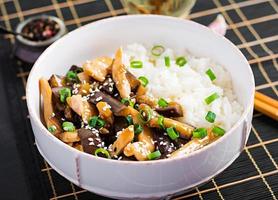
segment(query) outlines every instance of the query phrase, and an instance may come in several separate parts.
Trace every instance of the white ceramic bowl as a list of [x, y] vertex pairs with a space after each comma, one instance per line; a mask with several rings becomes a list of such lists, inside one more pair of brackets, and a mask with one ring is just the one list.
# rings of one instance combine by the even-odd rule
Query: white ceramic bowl
[[[214, 33], [206, 27], [191, 21], [164, 16], [140, 15], [136, 16], [123, 16], [101, 20], [87, 25], [71, 32], [50, 46], [40, 57], [35, 64], [29, 76], [27, 87], [27, 102], [32, 126], [39, 151], [49, 164], [60, 174], [72, 182], [92, 192], [106, 196], [117, 198], [157, 198], [165, 196], [169, 196], [181, 191], [188, 190], [207, 181], [228, 167], [239, 155], [249, 135], [253, 108], [254, 86], [253, 74], [247, 61], [240, 51], [229, 41], [223, 37]], [[171, 48], [187, 48], [193, 55], [208, 57], [221, 64], [228, 70], [232, 77], [234, 90], [244, 108], [244, 112], [236, 124], [219, 140], [186, 157], [153, 161], [145, 161], [141, 162], [109, 160], [93, 156], [78, 151], [68, 146], [50, 134], [40, 121], [39, 100], [39, 91], [38, 82], [40, 77], [49, 77], [53, 74], [64, 74], [72, 64], [79, 64], [89, 59], [104, 55], [111, 55], [120, 46], [126, 45], [134, 42], [149, 44], [159, 43]]]

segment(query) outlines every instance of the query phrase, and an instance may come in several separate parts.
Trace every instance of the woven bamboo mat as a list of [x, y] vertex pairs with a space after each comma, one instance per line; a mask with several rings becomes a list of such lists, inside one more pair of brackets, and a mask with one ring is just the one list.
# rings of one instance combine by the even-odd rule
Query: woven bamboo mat
[[[198, 0], [189, 18], [194, 21], [207, 25], [220, 13], [224, 16], [229, 26], [226, 36], [242, 51], [248, 60], [254, 72], [257, 90], [277, 99], [278, 95], [278, 65], [277, 61], [278, 55], [278, 10], [277, 1], [273, 0]], [[203, 186], [199, 187], [188, 193], [172, 198], [176, 199], [278, 199], [278, 123], [259, 113], [254, 112], [252, 131], [246, 147], [238, 159], [222, 173]], [[7, 94], [11, 108], [12, 119], [19, 132], [15, 136], [20, 154], [24, 166], [28, 189], [32, 199], [49, 199], [53, 200], [60, 199], [67, 200], [104, 199], [104, 198], [86, 191], [69, 182], [52, 169], [37, 151], [29, 121], [25, 98], [25, 90], [26, 82], [31, 67], [18, 61], [9, 56], [15, 39], [11, 36], [0, 37], [0, 62], [2, 73], [7, 74], [2, 78], [6, 81]], [[56, 0], [0, 0], [0, 25], [15, 29], [17, 23], [31, 16], [43, 13], [56, 16], [65, 21], [68, 31], [72, 30], [90, 22], [109, 17], [126, 14], [120, 0], [80, 0], [76, 1]]]

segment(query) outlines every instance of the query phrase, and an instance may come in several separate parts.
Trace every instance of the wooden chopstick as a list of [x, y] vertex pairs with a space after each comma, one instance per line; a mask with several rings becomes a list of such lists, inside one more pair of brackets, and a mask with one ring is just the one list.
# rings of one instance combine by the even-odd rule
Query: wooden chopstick
[[278, 101], [267, 96], [259, 92], [255, 92], [255, 96], [254, 105], [255, 109], [260, 112], [276, 120], [278, 120]]

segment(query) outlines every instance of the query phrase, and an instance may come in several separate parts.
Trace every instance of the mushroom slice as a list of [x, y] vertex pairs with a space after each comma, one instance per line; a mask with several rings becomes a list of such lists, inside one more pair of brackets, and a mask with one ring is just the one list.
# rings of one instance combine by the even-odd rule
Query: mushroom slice
[[161, 108], [162, 107], [156, 108], [155, 107], [155, 111], [162, 115], [166, 117], [183, 117], [183, 110], [181, 105], [175, 102], [170, 102], [167, 107]]
[[97, 111], [94, 107], [90, 105], [87, 100], [83, 99], [81, 95], [74, 95], [72, 96], [67, 98], [67, 102], [68, 104], [74, 112], [75, 112], [80, 116], [81, 116], [83, 121], [86, 122], [93, 116], [97, 115]]
[[77, 74], [78, 78], [79, 79], [81, 83], [89, 83], [90, 82], [90, 78], [85, 72], [81, 72]]
[[[194, 127], [169, 118], [164, 118], [164, 124], [165, 128], [174, 127], [179, 132], [181, 137], [187, 139], [191, 137], [193, 132], [195, 128]], [[158, 118], [157, 117], [150, 119], [149, 126], [152, 127], [159, 128], [160, 126], [158, 122]]]
[[89, 100], [90, 103], [96, 104], [100, 101], [101, 101], [105, 102], [111, 106], [111, 111], [112, 111], [114, 115], [119, 116], [122, 111], [126, 108], [128, 107], [126, 106], [116, 99], [107, 94], [104, 93], [100, 91], [97, 91], [93, 93]]
[[100, 117], [111, 124], [113, 124], [113, 114], [111, 110], [111, 106], [108, 103], [101, 101], [97, 103], [96, 106], [99, 112]]
[[122, 48], [118, 49], [115, 55], [115, 59], [112, 66], [112, 76], [115, 83], [116, 87], [119, 92], [121, 97], [124, 98], [129, 98], [130, 96], [131, 91], [131, 87], [129, 82], [126, 76], [127, 71], [124, 66], [122, 62]]
[[131, 125], [125, 129], [121, 131], [120, 132], [116, 141], [113, 143], [112, 148], [112, 156], [119, 155], [124, 149], [134, 138], [134, 129], [133, 125]]
[[83, 63], [83, 69], [86, 74], [92, 77], [96, 80], [102, 82], [104, 81], [107, 74], [111, 71], [111, 66], [113, 61], [114, 60], [108, 57], [100, 57], [95, 59], [91, 61], [87, 61], [84, 65]]
[[141, 84], [140, 82], [131, 72], [127, 71], [126, 73], [126, 77], [129, 82], [130, 86], [132, 91], [136, 91], [140, 85]]
[[204, 137], [206, 138], [200, 139], [193, 139], [171, 154], [170, 153], [170, 158], [183, 156], [186, 155], [187, 155], [195, 151], [200, 149], [206, 145], [209, 144], [210, 141], [208, 136]]
[[65, 86], [65, 77], [53, 74], [50, 78], [49, 81], [49, 85], [50, 83], [51, 88], [57, 87], [61, 87]]
[[93, 131], [83, 128], [82, 128], [77, 131], [80, 138], [83, 151], [90, 154], [94, 154], [95, 150], [101, 147], [103, 147], [103, 142], [101, 138], [97, 132], [95, 134]]
[[55, 126], [56, 130], [52, 133], [56, 136], [62, 132], [62, 129], [60, 124], [58, 120], [55, 116], [52, 103], [52, 91], [50, 86], [47, 80], [42, 78], [39, 81], [40, 92], [43, 98], [43, 112], [44, 120], [48, 129], [49, 127], [54, 126]]
[[77, 132], [75, 131], [73, 132], [66, 132], [60, 133], [62, 134], [58, 137], [64, 142], [67, 143], [71, 143], [80, 141], [80, 139]]

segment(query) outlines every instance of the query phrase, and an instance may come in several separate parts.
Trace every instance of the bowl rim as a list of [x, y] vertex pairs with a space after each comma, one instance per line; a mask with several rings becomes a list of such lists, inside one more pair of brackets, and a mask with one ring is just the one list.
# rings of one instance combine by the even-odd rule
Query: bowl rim
[[[214, 146], [220, 143], [240, 125], [247, 117], [250, 111], [253, 107], [253, 102], [255, 91], [255, 85], [254, 76], [250, 66], [247, 60], [240, 50], [229, 40], [223, 36], [213, 31], [207, 27], [203, 25], [193, 21], [185, 19], [168, 16], [155, 15], [151, 14], [147, 15], [141, 15], [129, 15], [112, 17], [92, 22], [86, 25], [76, 29], [68, 33], [60, 39], [48, 47], [38, 59], [35, 63], [30, 73], [27, 81], [26, 92], [26, 97], [27, 105], [30, 116], [32, 119], [44, 133], [42, 134], [47, 134], [48, 137], [59, 145], [64, 147], [73, 153], [92, 159], [96, 161], [118, 164], [141, 165], [157, 165], [161, 163], [172, 162], [187, 159], [201, 153]], [[252, 83], [252, 92], [248, 101], [247, 107], [244, 110], [240, 117], [234, 125], [226, 132], [224, 136], [204, 147], [185, 156], [176, 157], [169, 159], [150, 160], [144, 161], [132, 161], [120, 160], [108, 159], [91, 155], [85, 152], [82, 152], [76, 149], [69, 146], [51, 134], [43, 124], [40, 118], [36, 114], [35, 110], [31, 104], [30, 88], [32, 84], [30, 79], [34, 76], [34, 72], [37, 67], [39, 67], [38, 63], [44, 59], [45, 55], [50, 51], [55, 48], [55, 46], [61, 43], [76, 32], [78, 32], [91, 26], [103, 24], [112, 22], [117, 21], [125, 20], [127, 19], [140, 19], [144, 20], [159, 19], [178, 22], [183, 23], [187, 23], [198, 28], [212, 33], [221, 40], [222, 40], [228, 45], [233, 48], [235, 52], [242, 61], [248, 68], [248, 72], [250, 76]]]

